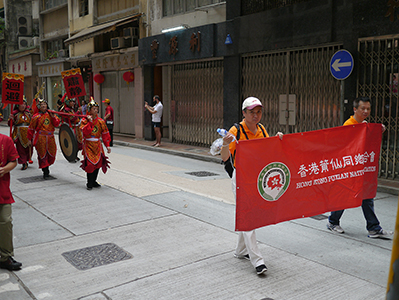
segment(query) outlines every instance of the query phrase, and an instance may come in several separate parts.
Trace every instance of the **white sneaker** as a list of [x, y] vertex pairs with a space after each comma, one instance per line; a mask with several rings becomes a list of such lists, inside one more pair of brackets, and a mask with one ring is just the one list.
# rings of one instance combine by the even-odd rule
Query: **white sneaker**
[[234, 254], [234, 257], [239, 259], [243, 259], [250, 260], [249, 254], [244, 255], [240, 255]]
[[344, 234], [344, 230], [338, 225], [333, 225], [332, 223], [328, 222], [327, 224], [327, 228], [331, 231], [342, 234], [343, 232]]
[[377, 238], [390, 239], [393, 234], [393, 232], [391, 231], [386, 231], [382, 229], [378, 230], [380, 231], [369, 231], [369, 233], [368, 237], [371, 238]]

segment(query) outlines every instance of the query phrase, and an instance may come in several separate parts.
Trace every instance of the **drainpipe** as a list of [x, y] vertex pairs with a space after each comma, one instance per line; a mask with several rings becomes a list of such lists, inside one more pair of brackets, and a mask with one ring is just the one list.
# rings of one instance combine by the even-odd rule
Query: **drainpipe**
[[388, 279], [387, 292], [386, 296], [386, 300], [395, 300], [399, 299], [399, 204], [398, 206], [397, 216], [396, 220], [395, 231], [393, 241], [391, 261], [390, 269]]

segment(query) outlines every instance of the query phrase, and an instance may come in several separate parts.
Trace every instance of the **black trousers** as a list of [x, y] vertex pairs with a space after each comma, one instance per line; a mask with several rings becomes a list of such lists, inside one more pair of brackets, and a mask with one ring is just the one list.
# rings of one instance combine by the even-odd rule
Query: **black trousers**
[[100, 169], [97, 169], [91, 173], [87, 173], [87, 187], [92, 187], [94, 186], [97, 179], [98, 175]]
[[113, 146], [113, 129], [114, 125], [112, 124], [106, 124], [107, 127], [109, 131], [111, 139], [110, 146]]

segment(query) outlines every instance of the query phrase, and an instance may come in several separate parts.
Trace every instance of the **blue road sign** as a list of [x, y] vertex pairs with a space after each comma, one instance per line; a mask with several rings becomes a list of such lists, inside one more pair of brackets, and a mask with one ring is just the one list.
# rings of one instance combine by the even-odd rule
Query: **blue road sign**
[[346, 50], [338, 50], [332, 57], [330, 63], [330, 71], [333, 77], [339, 80], [343, 80], [347, 78], [351, 73], [353, 69], [354, 65], [353, 57], [352, 57], [351, 53]]
[[231, 36], [229, 35], [231, 34], [228, 34], [225, 41], [225, 44], [228, 45], [233, 43], [232, 40]]

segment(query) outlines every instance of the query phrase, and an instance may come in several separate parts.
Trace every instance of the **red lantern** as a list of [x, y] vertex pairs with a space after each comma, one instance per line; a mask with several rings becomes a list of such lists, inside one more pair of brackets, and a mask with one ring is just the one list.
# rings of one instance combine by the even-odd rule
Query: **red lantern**
[[127, 83], [135, 81], [134, 80], [134, 73], [130, 71], [128, 71], [123, 74], [123, 78]]
[[103, 83], [105, 79], [104, 75], [100, 74], [95, 74], [93, 78], [94, 80], [97, 84], [101, 84]]

